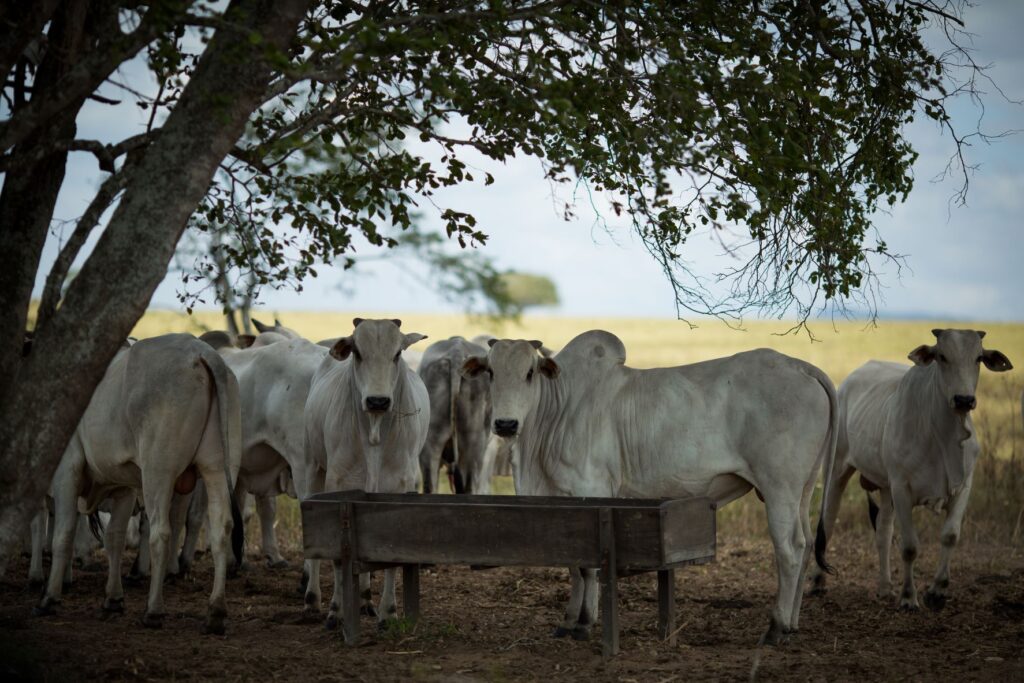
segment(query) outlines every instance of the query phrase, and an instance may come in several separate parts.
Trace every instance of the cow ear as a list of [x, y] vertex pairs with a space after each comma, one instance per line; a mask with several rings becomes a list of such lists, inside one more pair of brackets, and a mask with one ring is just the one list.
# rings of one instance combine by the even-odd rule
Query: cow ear
[[358, 327], [363, 321], [364, 323], [364, 319], [357, 317], [353, 319], [353, 327]]
[[934, 360], [936, 354], [935, 347], [927, 345], [921, 345], [913, 350], [907, 357], [917, 365], [926, 365]]
[[401, 328], [402, 322], [400, 319], [390, 319], [392, 320], [390, 321], [396, 325], [396, 327]]
[[236, 339], [235, 345], [239, 348], [242, 349], [248, 348], [252, 346], [256, 339], [255, 335], [247, 334], [239, 334]]
[[334, 358], [340, 361], [346, 360], [354, 349], [354, 344], [351, 337], [341, 337], [330, 349], [329, 354]]
[[470, 379], [477, 377], [482, 373], [488, 369], [488, 361], [486, 357], [482, 356], [469, 356], [460, 369], [460, 373], [463, 378]]
[[402, 349], [404, 350], [408, 348], [413, 344], [417, 342], [422, 340], [427, 339], [427, 336], [419, 333], [409, 333], [404, 335], [403, 336]]
[[493, 348], [496, 343], [501, 340], [495, 338], [490, 338], [487, 342], [489, 348]]
[[982, 361], [989, 370], [996, 372], [1004, 372], [1012, 369], [1012, 365], [1007, 357], [999, 351], [995, 350], [984, 350], [982, 354]]
[[543, 342], [539, 340], [530, 340], [529, 343], [535, 350], [539, 350], [543, 348]]
[[551, 379], [556, 378], [560, 372], [560, 368], [554, 360], [548, 357], [543, 357], [538, 363], [538, 368], [542, 374]]

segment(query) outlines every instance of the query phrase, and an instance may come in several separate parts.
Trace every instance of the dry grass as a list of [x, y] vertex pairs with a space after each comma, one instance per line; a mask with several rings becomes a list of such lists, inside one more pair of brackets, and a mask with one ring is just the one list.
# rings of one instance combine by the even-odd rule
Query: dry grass
[[[819, 341], [811, 342], [806, 335], [778, 336], [788, 328], [784, 322], [754, 322], [743, 331], [734, 331], [717, 322], [706, 322], [695, 330], [678, 321], [633, 319], [526, 317], [522, 322], [501, 327], [455, 315], [391, 314], [379, 317], [402, 317], [404, 329], [427, 334], [432, 341], [457, 334], [469, 337], [486, 331], [507, 337], [540, 339], [551, 348], [559, 348], [580, 332], [597, 328], [610, 330], [622, 338], [628, 351], [628, 364], [639, 368], [689, 363], [759, 347], [769, 347], [813, 363], [826, 371], [837, 385], [853, 370], [870, 359], [904, 360], [912, 348], [932, 341], [931, 329], [937, 327], [973, 327], [987, 330], [986, 345], [1003, 351], [1019, 368], [999, 375], [983, 371], [978, 390], [979, 407], [975, 417], [983, 453], [977, 468], [971, 503], [964, 529], [964, 541], [981, 540], [1011, 545], [1015, 551], [1024, 547], [1024, 431], [1021, 424], [1021, 394], [1024, 384], [1024, 324], [962, 324], [938, 321], [884, 321], [874, 328], [858, 322], [816, 323], [812, 328]], [[218, 313], [200, 312], [188, 317], [176, 312], [153, 310], [140, 321], [133, 334], [143, 337], [174, 331], [198, 332], [223, 326]], [[281, 312], [281, 322], [313, 340], [344, 335], [351, 330], [352, 313]], [[766, 529], [762, 505], [751, 495], [725, 508], [719, 515], [721, 530], [736, 534], [762, 534]], [[848, 488], [839, 528], [866, 534], [867, 518], [863, 494], [855, 483]], [[280, 505], [283, 534], [297, 540], [298, 514], [294, 505]], [[928, 512], [919, 510], [922, 538], [936, 535], [940, 520]], [[512, 492], [509, 480], [495, 481], [499, 490]]]

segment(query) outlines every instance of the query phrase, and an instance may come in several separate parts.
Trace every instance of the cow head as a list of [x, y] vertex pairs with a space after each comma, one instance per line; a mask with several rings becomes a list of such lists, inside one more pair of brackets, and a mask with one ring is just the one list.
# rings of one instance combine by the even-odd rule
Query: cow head
[[543, 347], [541, 341], [507, 340], [492, 339], [488, 342], [490, 350], [487, 357], [474, 356], [469, 358], [463, 366], [462, 373], [464, 377], [471, 378], [486, 372], [491, 379], [492, 430], [497, 436], [514, 437], [519, 434], [525, 419], [539, 399], [540, 383], [558, 376], [559, 368], [553, 359], [542, 356], [537, 351]]
[[951, 409], [964, 415], [976, 407], [975, 393], [982, 362], [989, 370], [1000, 372], [1012, 369], [1012, 365], [1006, 356], [999, 351], [982, 349], [982, 340], [985, 335], [984, 331], [950, 329], [935, 329], [931, 331], [937, 339], [933, 346], [922, 345], [914, 349], [908, 356], [916, 365], [935, 364], [938, 372], [940, 387]]
[[[330, 355], [341, 362], [352, 358], [352, 373], [359, 396], [360, 406], [369, 414], [376, 434], [379, 427], [379, 418], [391, 410], [394, 400], [394, 391], [399, 379], [400, 360], [402, 351], [427, 336], [416, 333], [403, 334], [400, 330], [401, 320], [366, 320], [356, 317], [353, 322], [354, 328], [352, 335], [340, 338], [330, 350]], [[371, 443], [375, 442], [371, 435]]]

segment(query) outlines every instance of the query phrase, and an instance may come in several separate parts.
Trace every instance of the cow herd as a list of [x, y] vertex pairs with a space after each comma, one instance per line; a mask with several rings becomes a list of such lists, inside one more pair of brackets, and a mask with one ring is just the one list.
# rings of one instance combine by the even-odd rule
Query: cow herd
[[[810, 364], [765, 348], [674, 368], [636, 369], [626, 366], [626, 347], [613, 333], [597, 330], [581, 333], [555, 355], [538, 341], [452, 338], [434, 343], [420, 355], [408, 349], [425, 335], [401, 330], [401, 320], [356, 320], [350, 335], [312, 343], [283, 326], [259, 326], [259, 336], [170, 335], [126, 343], [113, 360], [79, 424], [32, 527], [32, 578], [39, 579], [48, 511], [53, 509], [51, 574], [35, 614], [54, 614], [69, 570], [80, 515], [108, 512], [103, 541], [110, 567], [103, 612], [124, 611], [120, 567], [129, 521], [140, 507], [147, 521], [139, 551], [148, 550], [150, 590], [142, 625], [157, 628], [163, 619], [163, 577], [189, 568], [204, 520], [215, 572], [205, 632], [224, 633], [229, 550], [241, 564], [241, 513], [247, 494], [255, 495], [262, 529], [262, 552], [272, 567], [286, 567], [274, 535], [275, 498], [282, 493], [301, 499], [324, 490], [359, 489], [381, 493], [434, 492], [445, 463], [453, 492], [487, 493], [496, 461], [509, 458], [517, 495], [673, 498], [704, 495], [721, 507], [753, 490], [765, 505], [779, 588], [763, 643], [779, 643], [797, 631], [804, 581], [812, 551], [818, 561], [812, 576], [814, 590], [823, 590], [828, 567], [825, 557], [843, 491], [855, 471], [868, 491], [879, 559], [879, 595], [892, 594], [889, 557], [894, 521], [899, 528], [904, 581], [896, 603], [901, 609], [919, 608], [912, 572], [918, 545], [910, 511], [919, 504], [945, 511], [940, 566], [922, 601], [929, 609], [942, 609], [947, 598], [950, 556], [958, 538], [979, 450], [971, 415], [981, 364], [996, 373], [1012, 368], [1005, 354], [982, 347], [983, 331], [934, 329], [935, 342], [910, 351], [911, 365], [872, 361], [851, 374], [837, 391], [826, 373]], [[570, 567], [571, 597], [554, 635], [585, 639], [598, 616], [597, 570]], [[361, 611], [384, 622], [397, 616], [394, 571], [387, 571], [379, 604], [373, 606], [368, 575], [361, 576]], [[306, 612], [321, 610], [320, 562], [307, 561], [303, 571]], [[337, 565], [326, 620], [328, 628], [339, 624], [342, 576]], [[816, 537], [810, 522], [812, 493], [822, 468], [825, 486]]]

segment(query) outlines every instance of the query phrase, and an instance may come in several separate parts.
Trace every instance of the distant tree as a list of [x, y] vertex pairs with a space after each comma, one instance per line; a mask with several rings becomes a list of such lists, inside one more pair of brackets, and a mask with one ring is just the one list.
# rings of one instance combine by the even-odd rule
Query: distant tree
[[501, 275], [501, 281], [506, 295], [520, 311], [526, 308], [544, 306], [555, 306], [559, 304], [559, 299], [555, 283], [547, 276], [509, 271]]
[[[948, 107], [955, 96], [977, 97], [979, 70], [962, 44], [960, 3], [941, 0], [611, 2], [513, 1], [203, 0], [20, 0], [0, 5], [0, 72], [3, 76], [0, 169], [5, 172], [0, 206], [0, 576], [102, 373], [165, 275], [181, 234], [189, 224], [229, 225], [247, 236], [223, 249], [227, 263], [251, 272], [257, 285], [299, 281], [321, 261], [345, 261], [357, 234], [376, 247], [396, 247], [415, 207], [435, 211], [449, 238], [463, 247], [486, 242], [472, 215], [438, 201], [438, 188], [493, 178], [473, 172], [459, 155], [469, 147], [499, 162], [517, 153], [540, 157], [552, 181], [576, 179], [607, 198], [611, 211], [627, 212], [637, 233], [673, 282], [679, 307], [728, 315], [753, 305], [807, 309], [816, 302], [850, 296], [871, 282], [868, 254], [888, 252], [871, 230], [872, 213], [907, 196], [914, 153], [902, 130], [920, 112], [953, 131], [957, 154], [965, 137], [953, 129]], [[106, 175], [48, 275], [30, 355], [22, 356], [31, 293], [70, 153], [91, 153]], [[749, 261], [733, 273], [734, 295], [718, 302], [688, 276], [681, 256], [693, 230], [739, 225], [751, 242]], [[79, 114], [111, 101], [105, 83], [150, 112], [147, 129], [110, 144], [77, 136]], [[95, 248], [63, 296], [61, 287], [78, 251], [111, 210]], [[420, 157], [399, 142], [412, 135], [440, 150], [438, 162]], [[157, 86], [118, 69], [141, 53]], [[949, 49], [925, 47], [922, 34], [932, 25], [949, 39]], [[247, 220], [230, 219], [238, 206]]]

